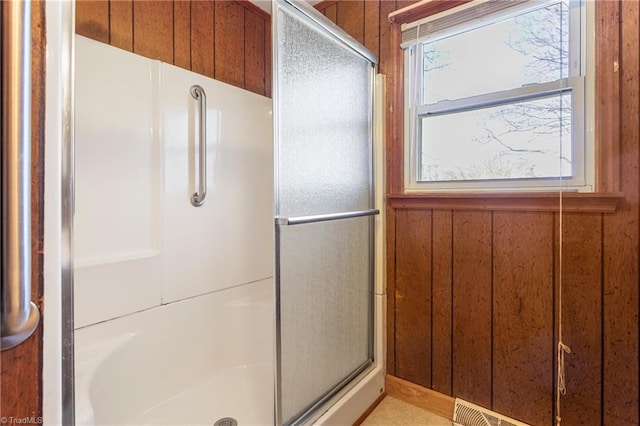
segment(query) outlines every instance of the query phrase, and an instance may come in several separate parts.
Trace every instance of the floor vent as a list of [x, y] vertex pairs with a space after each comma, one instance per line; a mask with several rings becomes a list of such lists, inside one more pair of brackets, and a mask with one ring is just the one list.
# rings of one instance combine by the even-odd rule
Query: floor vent
[[454, 423], [463, 426], [529, 426], [529, 425], [507, 417], [460, 399], [456, 399], [454, 409]]

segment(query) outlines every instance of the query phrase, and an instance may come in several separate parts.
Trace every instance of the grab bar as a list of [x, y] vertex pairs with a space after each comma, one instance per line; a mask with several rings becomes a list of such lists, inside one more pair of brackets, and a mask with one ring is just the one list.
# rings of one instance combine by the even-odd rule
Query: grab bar
[[191, 86], [191, 94], [194, 99], [199, 100], [200, 108], [199, 161], [199, 179], [197, 191], [192, 194], [191, 203], [196, 207], [202, 206], [206, 197], [207, 185], [207, 166], [206, 133], [206, 94], [203, 88], [198, 85]]
[[40, 312], [31, 300], [31, 124], [31, 1], [11, 0], [2, 2], [2, 191], [2, 243], [1, 250], [2, 266], [0, 328], [0, 350], [10, 349], [26, 340], [36, 329], [39, 322]]
[[369, 210], [345, 212], [319, 215], [301, 216], [289, 218], [285, 218], [279, 217], [275, 219], [276, 225], [285, 226], [305, 224], [327, 221], [339, 220], [353, 218], [378, 215], [380, 213], [378, 209], [369, 209]]

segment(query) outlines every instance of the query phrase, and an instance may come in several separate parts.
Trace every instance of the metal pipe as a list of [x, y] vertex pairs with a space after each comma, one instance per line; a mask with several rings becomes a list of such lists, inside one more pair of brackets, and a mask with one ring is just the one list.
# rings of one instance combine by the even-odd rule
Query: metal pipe
[[2, 270], [0, 314], [0, 349], [5, 350], [20, 344], [32, 334], [39, 322], [39, 310], [30, 300], [31, 296], [31, 24], [31, 2], [18, 0], [2, 1], [2, 218]]

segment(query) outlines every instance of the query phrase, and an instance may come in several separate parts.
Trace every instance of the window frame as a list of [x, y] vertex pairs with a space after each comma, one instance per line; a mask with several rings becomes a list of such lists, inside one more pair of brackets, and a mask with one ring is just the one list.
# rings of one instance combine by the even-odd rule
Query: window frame
[[[420, 37], [416, 40], [405, 44], [403, 56], [404, 80], [404, 189], [406, 193], [514, 192], [567, 191], [595, 192], [595, 136], [594, 132], [595, 110], [595, 7], [585, 0], [570, 0], [570, 28], [574, 29], [570, 34], [569, 65], [569, 73], [566, 78], [549, 83], [545, 83], [467, 97], [451, 101], [441, 101], [431, 104], [416, 103], [416, 98], [422, 98], [422, 71], [423, 46], [428, 43], [492, 23], [505, 20], [558, 2], [550, 0], [543, 3], [527, 1], [493, 13], [487, 17], [475, 18]], [[484, 107], [537, 99], [569, 92], [572, 96], [572, 146], [573, 178], [536, 178], [454, 181], [418, 181], [420, 138], [421, 120], [432, 114], [443, 114], [475, 110]], [[457, 8], [402, 26], [404, 30], [455, 12]], [[417, 65], [411, 58], [419, 51]], [[418, 79], [412, 78], [418, 70]], [[418, 91], [414, 86], [418, 82]]]

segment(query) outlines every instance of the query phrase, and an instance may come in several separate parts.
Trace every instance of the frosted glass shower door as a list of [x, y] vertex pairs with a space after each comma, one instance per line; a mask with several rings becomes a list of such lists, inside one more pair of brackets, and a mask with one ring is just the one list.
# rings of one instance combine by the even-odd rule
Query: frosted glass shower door
[[373, 216], [378, 212], [374, 209], [372, 151], [372, 108], [375, 56], [305, 3], [280, 0], [274, 6], [274, 68], [275, 82], [274, 105], [276, 140], [276, 268], [278, 308], [278, 381], [277, 424], [297, 424], [313, 420], [318, 411], [373, 363]]

